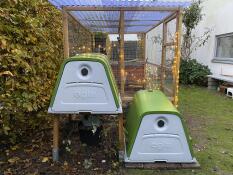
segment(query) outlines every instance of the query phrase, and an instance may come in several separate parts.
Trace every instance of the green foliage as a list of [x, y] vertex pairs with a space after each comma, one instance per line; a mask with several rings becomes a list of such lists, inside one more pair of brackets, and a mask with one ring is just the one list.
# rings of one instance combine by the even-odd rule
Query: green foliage
[[15, 142], [15, 135], [22, 134], [27, 129], [32, 129], [47, 121], [47, 112], [51, 91], [53, 88], [57, 73], [63, 58], [62, 55], [62, 45], [61, 14], [45, 0], [5, 0], [0, 2], [0, 136], [9, 135], [12, 142]]
[[183, 23], [185, 27], [183, 38], [183, 41], [181, 50], [181, 54], [183, 59], [189, 59], [191, 58], [191, 54], [200, 47], [204, 46], [210, 37], [210, 34], [212, 30], [213, 29], [207, 28], [206, 27], [204, 33], [200, 33], [196, 34], [195, 32], [193, 35], [193, 31], [197, 26], [203, 18], [204, 14], [202, 12], [201, 2], [203, 2], [199, 0], [197, 0], [193, 2], [191, 6], [184, 10], [183, 21]]
[[183, 24], [185, 25], [186, 31], [186, 35], [190, 36], [191, 35], [191, 31], [195, 28], [202, 19], [203, 15], [201, 12], [202, 12], [202, 10], [200, 6], [201, 2], [200, 0], [193, 2], [191, 6], [189, 8], [185, 9], [183, 17]]
[[199, 63], [194, 59], [183, 60], [182, 58], [180, 68], [180, 83], [184, 84], [189, 85], [193, 84], [201, 86], [206, 86], [207, 84], [207, 75], [211, 74], [210, 69], [209, 70], [208, 66], [205, 66]]

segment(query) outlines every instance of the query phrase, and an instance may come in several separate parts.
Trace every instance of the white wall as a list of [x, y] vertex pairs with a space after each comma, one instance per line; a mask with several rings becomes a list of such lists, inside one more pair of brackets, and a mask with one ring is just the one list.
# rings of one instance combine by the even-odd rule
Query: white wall
[[205, 15], [200, 23], [197, 27], [195, 31], [195, 35], [200, 36], [200, 34], [203, 34], [206, 28], [210, 28], [213, 30], [210, 35], [211, 35], [210, 38], [204, 47], [198, 48], [192, 55], [193, 58], [196, 58], [199, 62], [209, 66], [213, 74], [233, 75], [233, 65], [231, 64], [212, 63], [212, 61], [210, 61], [214, 58], [215, 46], [215, 36], [217, 35], [229, 33], [233, 32], [233, 0], [205, 0], [203, 3], [203, 12]]
[[[210, 33], [210, 37], [208, 41], [204, 46], [199, 48], [192, 54], [192, 58], [196, 59], [201, 63], [209, 66], [213, 74], [218, 74], [229, 75], [233, 76], [233, 64], [212, 63], [212, 59], [214, 58], [215, 46], [215, 35], [219, 35], [233, 32], [233, 0], [204, 0], [203, 5], [202, 3], [203, 8], [203, 12], [205, 15], [200, 23], [194, 32], [196, 36], [201, 36], [205, 32], [207, 28], [212, 29], [212, 32]], [[160, 26], [149, 32], [146, 36], [146, 56], [149, 62], [160, 64], [161, 56], [161, 45], [153, 43], [153, 36], [162, 36], [162, 24]], [[169, 32], [173, 33], [175, 28], [175, 21], [172, 21], [168, 28]]]

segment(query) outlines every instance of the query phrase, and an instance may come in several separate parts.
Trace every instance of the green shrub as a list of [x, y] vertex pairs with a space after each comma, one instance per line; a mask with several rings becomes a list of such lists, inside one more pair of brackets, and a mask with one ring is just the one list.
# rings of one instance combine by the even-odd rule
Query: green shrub
[[207, 86], [207, 75], [211, 74], [210, 69], [206, 66], [199, 63], [194, 59], [183, 60], [182, 58], [180, 68], [180, 82], [181, 84], [190, 85]]
[[39, 126], [41, 127], [48, 122], [47, 112], [51, 91], [53, 88], [57, 73], [63, 58], [62, 49], [62, 31], [61, 16], [60, 12], [44, 0], [5, 0], [0, 2], [0, 138], [6, 136], [14, 143], [17, 135], [22, 135], [26, 130], [35, 128]]

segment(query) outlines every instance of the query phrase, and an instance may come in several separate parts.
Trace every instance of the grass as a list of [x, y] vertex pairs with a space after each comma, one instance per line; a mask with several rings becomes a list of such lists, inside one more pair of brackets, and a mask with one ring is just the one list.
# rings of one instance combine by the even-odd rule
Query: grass
[[195, 170], [166, 170], [157, 171], [147, 170], [126, 170], [126, 174], [131, 175], [149, 175], [153, 174], [160, 175], [233, 175], [233, 100], [224, 96], [217, 92], [207, 90], [206, 88], [194, 87], [181, 87], [180, 92], [180, 100], [179, 109], [185, 119], [187, 125], [189, 129], [189, 132], [192, 138], [194, 151], [195, 156], [201, 165], [201, 169]]

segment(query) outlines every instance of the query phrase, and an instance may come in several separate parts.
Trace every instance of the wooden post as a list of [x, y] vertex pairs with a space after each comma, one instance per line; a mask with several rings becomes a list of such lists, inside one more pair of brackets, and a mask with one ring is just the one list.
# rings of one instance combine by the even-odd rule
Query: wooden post
[[[120, 24], [119, 28], [120, 42], [120, 51], [119, 55], [120, 71], [120, 91], [122, 99], [123, 99], [125, 94], [124, 90], [125, 82], [125, 70], [124, 53], [124, 11], [120, 11]], [[121, 114], [119, 116], [119, 151], [119, 159], [122, 160], [123, 160], [124, 154], [124, 116], [125, 115]]]
[[92, 52], [96, 51], [95, 50], [95, 35], [96, 34], [92, 33]]
[[161, 78], [160, 82], [161, 80], [160, 88], [163, 92], [164, 91], [165, 77], [165, 69], [166, 65], [165, 67], [166, 59], [166, 51], [167, 35], [167, 24], [165, 21], [163, 24], [163, 34], [162, 47], [162, 51], [161, 66], [161, 75], [160, 80]]
[[59, 116], [54, 116], [53, 123], [53, 150], [52, 155], [53, 157], [53, 161], [58, 161], [59, 159]]
[[145, 32], [143, 35], [144, 42], [143, 43], [143, 48], [144, 46], [143, 50], [144, 54], [143, 52], [144, 58], [144, 75], [143, 86], [145, 89], [146, 85], [146, 77], [147, 79], [146, 75], [146, 71], [147, 65], [146, 67], [147, 62], [146, 64], [147, 60], [146, 53], [147, 49], [146, 51], [146, 47], [147, 37]]
[[177, 13], [176, 24], [176, 44], [175, 49], [174, 66], [174, 79], [175, 77], [174, 86], [174, 100], [173, 102], [175, 106], [178, 106], [178, 99], [179, 83], [179, 70], [180, 66], [181, 52], [181, 44], [182, 28], [182, 20], [183, 16], [181, 8]]
[[120, 25], [119, 29], [120, 41], [120, 51], [119, 55], [120, 71], [120, 92], [122, 97], [124, 97], [125, 79], [125, 71], [124, 54], [124, 11], [120, 11]]
[[[53, 161], [58, 161], [59, 159], [59, 116], [54, 116], [53, 123], [53, 151], [52, 155], [53, 157]], [[68, 15], [66, 11], [64, 10], [62, 11], [63, 21], [63, 41], [64, 57], [65, 59], [69, 57], [69, 44], [68, 27]]]
[[118, 124], [119, 126], [118, 125], [119, 133], [119, 159], [120, 161], [124, 160], [124, 114], [120, 114], [119, 116], [119, 120]]
[[62, 11], [63, 19], [63, 41], [64, 57], [65, 59], [69, 57], [69, 36], [68, 31], [69, 33], [68, 28], [68, 15], [66, 11], [64, 10]]

